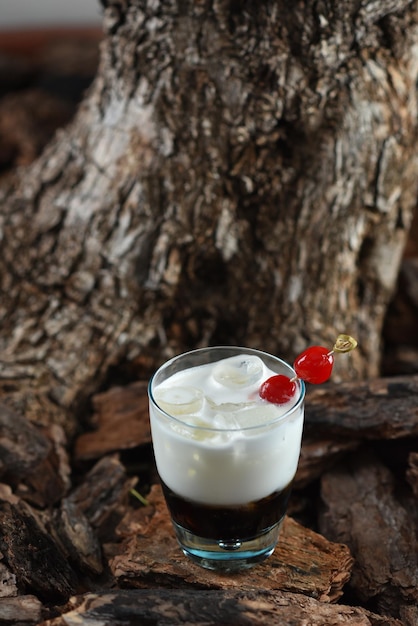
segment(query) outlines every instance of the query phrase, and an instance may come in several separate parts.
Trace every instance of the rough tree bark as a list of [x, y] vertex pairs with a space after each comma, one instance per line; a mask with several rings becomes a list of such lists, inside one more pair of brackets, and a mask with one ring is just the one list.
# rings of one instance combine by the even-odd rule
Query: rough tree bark
[[382, 320], [392, 291], [416, 199], [417, 154], [417, 3], [404, 0], [316, 2], [205, 0], [103, 0], [105, 33], [98, 76], [72, 124], [57, 136], [34, 165], [20, 173], [12, 186], [1, 192], [1, 300], [0, 304], [1, 398], [36, 421], [65, 423], [70, 431], [75, 427], [74, 417], [85, 399], [105, 382], [115, 366], [127, 365], [132, 376], [146, 375], [164, 358], [186, 348], [212, 343], [242, 343], [291, 357], [312, 341], [333, 342], [336, 332], [345, 331], [357, 336], [361, 347], [351, 359], [340, 359], [336, 378], [357, 378], [378, 373]]

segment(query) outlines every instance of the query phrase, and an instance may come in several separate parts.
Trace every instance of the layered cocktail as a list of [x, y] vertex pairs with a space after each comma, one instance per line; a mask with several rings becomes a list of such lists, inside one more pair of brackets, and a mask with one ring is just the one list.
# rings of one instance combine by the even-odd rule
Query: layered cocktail
[[[256, 350], [236, 347], [211, 347], [183, 354], [165, 363], [151, 379], [149, 387], [151, 430], [156, 464], [178, 541], [185, 554], [204, 567], [226, 571], [240, 570], [266, 559], [274, 550], [285, 513], [293, 479], [296, 472], [300, 451], [304, 410], [304, 382], [296, 377], [293, 368], [276, 357]], [[278, 404], [264, 400], [259, 393], [263, 382], [278, 374], [295, 381], [294, 392], [286, 402]]]

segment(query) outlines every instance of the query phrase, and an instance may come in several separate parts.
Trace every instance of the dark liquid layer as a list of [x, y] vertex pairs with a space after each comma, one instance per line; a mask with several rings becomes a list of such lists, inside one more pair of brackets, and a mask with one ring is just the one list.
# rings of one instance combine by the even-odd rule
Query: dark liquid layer
[[164, 494], [170, 512], [175, 522], [195, 535], [209, 539], [219, 540], [248, 539], [259, 535], [262, 531], [271, 527], [278, 523], [285, 515], [291, 491], [291, 484], [283, 490], [275, 492], [260, 500], [241, 505], [226, 506], [216, 505], [207, 505], [186, 499], [176, 494], [166, 485], [161, 481]]

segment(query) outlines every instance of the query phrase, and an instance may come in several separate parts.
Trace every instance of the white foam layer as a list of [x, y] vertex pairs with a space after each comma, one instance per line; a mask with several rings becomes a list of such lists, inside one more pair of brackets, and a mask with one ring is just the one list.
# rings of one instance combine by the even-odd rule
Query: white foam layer
[[[150, 402], [151, 429], [157, 468], [161, 478], [173, 491], [184, 497], [209, 504], [227, 505], [241, 504], [260, 499], [286, 487], [293, 480], [299, 457], [303, 423], [303, 405], [291, 410], [298, 400], [298, 392], [292, 402], [282, 405], [275, 405], [262, 400], [257, 393], [261, 383], [275, 373], [267, 367], [260, 358], [253, 355], [242, 356], [184, 370], [173, 375], [152, 391], [155, 399], [163, 411]], [[169, 419], [164, 411], [176, 417]], [[290, 414], [281, 419], [290, 409]]]

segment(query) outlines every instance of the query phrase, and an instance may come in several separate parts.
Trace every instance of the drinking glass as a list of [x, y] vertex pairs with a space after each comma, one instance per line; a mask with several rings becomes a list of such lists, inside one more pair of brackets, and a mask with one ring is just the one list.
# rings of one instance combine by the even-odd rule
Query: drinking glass
[[261, 383], [273, 374], [283, 374], [291, 378], [296, 375], [292, 367], [275, 356], [250, 348], [220, 346], [200, 349], [179, 355], [163, 364], [151, 378], [148, 389], [152, 438], [156, 464], [166, 502], [180, 547], [191, 560], [208, 569], [231, 572], [248, 568], [264, 560], [274, 551], [285, 514], [299, 458], [303, 425], [305, 387], [303, 381], [296, 379], [296, 393], [292, 401], [284, 405], [275, 405], [261, 399], [258, 393]]

